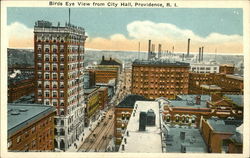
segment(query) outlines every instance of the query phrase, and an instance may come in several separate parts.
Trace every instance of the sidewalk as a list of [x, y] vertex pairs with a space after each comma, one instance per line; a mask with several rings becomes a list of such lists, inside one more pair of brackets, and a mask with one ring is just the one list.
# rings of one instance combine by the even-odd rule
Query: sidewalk
[[[84, 137], [83, 134], [80, 135], [79, 140], [76, 140], [75, 143], [70, 146], [66, 151], [67, 152], [77, 152], [85, 140], [92, 132], [96, 127], [98, 123], [101, 119], [101, 117], [103, 113], [103, 111], [100, 111], [100, 117], [93, 122], [91, 122], [89, 127], [85, 127], [84, 130]], [[77, 146], [77, 148], [76, 148], [74, 144], [78, 145]], [[92, 128], [91, 132], [89, 128], [92, 127], [91, 130]]]

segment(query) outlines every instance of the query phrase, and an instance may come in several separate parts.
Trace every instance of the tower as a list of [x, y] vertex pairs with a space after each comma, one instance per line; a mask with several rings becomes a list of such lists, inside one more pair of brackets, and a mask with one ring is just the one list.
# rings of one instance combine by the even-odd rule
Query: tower
[[83, 84], [84, 60], [84, 49], [85, 41], [87, 37], [83, 28], [67, 24], [63, 27], [57, 26], [52, 26], [52, 23], [47, 21], [37, 21], [34, 27], [34, 39], [35, 73], [36, 86], [35, 93], [35, 101], [37, 102], [56, 107], [57, 113], [54, 121], [55, 123], [55, 147], [64, 151], [78, 139], [83, 132], [84, 128], [84, 111], [85, 109]]

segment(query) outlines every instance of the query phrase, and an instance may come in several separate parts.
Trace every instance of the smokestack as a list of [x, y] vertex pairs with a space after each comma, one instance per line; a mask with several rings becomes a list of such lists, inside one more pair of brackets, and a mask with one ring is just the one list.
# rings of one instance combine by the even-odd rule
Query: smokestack
[[187, 57], [189, 57], [190, 47], [190, 39], [188, 39], [188, 44], [187, 53]]
[[151, 55], [151, 40], [149, 40], [148, 47], [148, 60], [150, 60], [150, 55], [151, 57], [150, 53]]
[[151, 40], [149, 40], [148, 47], [148, 53], [152, 52], [151, 51]]
[[174, 53], [174, 45], [172, 48], [172, 53]]
[[158, 47], [158, 58], [161, 58], [161, 44], [159, 44]]
[[70, 7], [69, 9], [69, 25], [70, 23]]
[[184, 52], [182, 56], [182, 61], [184, 61]]
[[155, 44], [152, 44], [152, 52], [155, 52]]
[[198, 60], [200, 63], [201, 59], [201, 48], [199, 46], [199, 56]]
[[202, 45], [201, 52], [201, 61], [203, 61], [203, 53], [204, 47]]

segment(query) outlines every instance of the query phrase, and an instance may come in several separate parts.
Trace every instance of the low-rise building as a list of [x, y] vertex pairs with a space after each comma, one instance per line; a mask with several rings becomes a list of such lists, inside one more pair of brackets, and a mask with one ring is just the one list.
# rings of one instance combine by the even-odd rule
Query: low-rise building
[[127, 95], [115, 108], [115, 123], [114, 128], [115, 144], [116, 150], [118, 150], [120, 145], [122, 141], [123, 136], [125, 132], [128, 122], [130, 118], [130, 116], [132, 112], [136, 101], [144, 101], [149, 100], [144, 97], [139, 95]]
[[98, 91], [99, 91], [99, 105], [101, 110], [103, 110], [108, 104], [108, 87], [100, 87]]
[[201, 122], [201, 132], [204, 139], [208, 147], [208, 152], [217, 153], [225, 152], [225, 148], [223, 142], [223, 141], [228, 139], [232, 137], [232, 136], [236, 134], [236, 128], [242, 124], [242, 120], [227, 119], [227, 120], [216, 118], [218, 117], [212, 117], [209, 119], [202, 119]]
[[164, 147], [164, 152], [169, 153], [207, 153], [207, 147], [205, 141], [204, 141], [199, 129], [197, 128], [190, 127], [186, 126], [178, 126], [180, 125], [171, 126], [167, 125], [163, 127], [164, 138], [163, 136], [164, 141], [162, 142]]
[[234, 74], [235, 67], [234, 64], [223, 64], [219, 66], [219, 73], [228, 74]]
[[[209, 85], [217, 86], [217, 87], [221, 88], [218, 90], [225, 94], [243, 94], [244, 92], [244, 88], [243, 77], [238, 75], [225, 74], [213, 73], [203, 73], [205, 74], [200, 73], [196, 73], [190, 72], [189, 75], [189, 85], [188, 94], [208, 94], [215, 89]], [[207, 85], [206, 87], [202, 86], [200, 85]]]
[[159, 103], [156, 101], [136, 101], [134, 107], [132, 111], [131, 116], [129, 121], [121, 144], [118, 152], [127, 153], [161, 153], [162, 151], [161, 124]]
[[200, 73], [219, 73], [219, 65], [215, 63], [192, 63], [194, 64], [190, 64], [190, 70], [191, 72]]
[[100, 88], [96, 87], [94, 88], [85, 89], [84, 93], [85, 97], [85, 102], [86, 106], [85, 111], [85, 125], [86, 127], [89, 126], [89, 125], [91, 121], [95, 121], [97, 116], [97, 113], [100, 109], [99, 93], [98, 89]]
[[55, 108], [51, 106], [42, 105], [38, 104], [8, 104], [8, 150], [11, 151], [54, 151], [54, 148], [57, 147], [56, 141], [54, 144], [54, 130], [54, 116], [56, 115]]
[[212, 110], [207, 106], [207, 102], [212, 98], [208, 95], [178, 95], [176, 100], [167, 100], [163, 105], [163, 119], [166, 124], [171, 125], [182, 125], [187, 126], [198, 127], [200, 122], [200, 118], [203, 117], [209, 118], [212, 112]]

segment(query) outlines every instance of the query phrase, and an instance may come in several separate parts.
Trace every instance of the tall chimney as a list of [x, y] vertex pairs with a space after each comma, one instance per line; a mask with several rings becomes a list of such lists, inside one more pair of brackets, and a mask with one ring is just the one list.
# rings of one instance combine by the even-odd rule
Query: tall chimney
[[161, 58], [161, 44], [159, 44], [158, 47], [158, 58]]
[[203, 61], [203, 53], [204, 47], [202, 45], [201, 52], [201, 61]]
[[201, 59], [201, 48], [199, 46], [199, 56], [198, 60], [200, 63]]
[[174, 53], [174, 45], [172, 48], [172, 53]]
[[182, 61], [184, 61], [184, 52], [182, 56]]
[[189, 37], [188, 42], [187, 55], [187, 57], [189, 57], [190, 47], [190, 39]]
[[151, 54], [151, 40], [149, 40], [148, 47], [148, 60], [150, 60]]
[[155, 52], [155, 44], [152, 44], [152, 52]]

